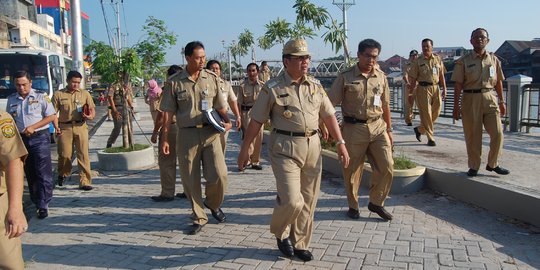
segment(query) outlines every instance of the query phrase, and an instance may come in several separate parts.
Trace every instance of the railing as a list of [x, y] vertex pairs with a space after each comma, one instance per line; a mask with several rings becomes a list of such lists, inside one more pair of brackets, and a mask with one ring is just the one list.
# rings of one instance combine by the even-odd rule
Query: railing
[[540, 84], [528, 84], [523, 86], [522, 91], [523, 91], [522, 100], [520, 126], [522, 127], [526, 127], [526, 130], [528, 133], [531, 127], [540, 127]]

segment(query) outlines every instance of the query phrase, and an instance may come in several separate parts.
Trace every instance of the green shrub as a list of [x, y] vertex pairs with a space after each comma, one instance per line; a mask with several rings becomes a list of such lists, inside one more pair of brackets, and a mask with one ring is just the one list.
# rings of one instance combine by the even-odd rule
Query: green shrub
[[125, 148], [121, 146], [119, 147], [115, 147], [107, 148], [103, 151], [106, 153], [116, 153], [129, 152], [142, 150], [147, 148], [151, 146], [150, 145], [142, 144], [134, 144], [134, 146], [131, 150], [131, 148]]

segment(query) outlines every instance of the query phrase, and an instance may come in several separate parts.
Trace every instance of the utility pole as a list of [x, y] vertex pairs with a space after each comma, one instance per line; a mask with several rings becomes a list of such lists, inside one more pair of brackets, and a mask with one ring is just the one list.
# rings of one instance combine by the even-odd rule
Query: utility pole
[[343, 16], [343, 30], [345, 35], [344, 46], [344, 55], [343, 53], [345, 63], [347, 66], [349, 60], [347, 55], [345, 52], [346, 48], [348, 48], [347, 19], [346, 11], [351, 7], [349, 6], [355, 5], [355, 0], [344, 0], [340, 1], [338, 0], [334, 0], [333, 3], [335, 5], [342, 10]]
[[232, 85], [232, 67], [231, 54], [230, 50], [231, 46], [225, 46], [225, 40], [222, 40], [223, 47], [227, 49], [228, 65], [229, 81]]
[[83, 62], [82, 30], [81, 23], [81, 17], [80, 0], [71, 0], [71, 16], [72, 38], [72, 49], [73, 65], [73, 69], [77, 71], [83, 75], [83, 79], [81, 81], [81, 88], [84, 89], [85, 78], [85, 74]]
[[116, 8], [115, 12], [117, 17], [117, 53], [119, 58], [121, 59], [121, 51], [122, 45], [121, 38], [120, 19], [119, 5], [119, 1], [117, 0], [116, 3]]

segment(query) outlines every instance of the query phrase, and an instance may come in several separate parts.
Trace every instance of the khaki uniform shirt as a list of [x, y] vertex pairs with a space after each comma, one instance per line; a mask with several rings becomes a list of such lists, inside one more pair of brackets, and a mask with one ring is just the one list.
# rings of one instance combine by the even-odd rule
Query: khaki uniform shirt
[[193, 81], [186, 70], [184, 70], [170, 77], [166, 84], [165, 88], [170, 89], [162, 92], [162, 98], [160, 106], [160, 110], [168, 112], [176, 112], [177, 123], [179, 128], [195, 126], [208, 122], [204, 114], [205, 106], [209, 109], [213, 108], [218, 110], [226, 107], [227, 105], [222, 95], [218, 95], [219, 89], [218, 77], [212, 72], [204, 69], [201, 70], [197, 81]]
[[240, 86], [238, 97], [238, 104], [242, 106], [253, 106], [258, 97], [259, 94], [264, 84], [265, 83], [259, 80], [258, 81], [254, 83], [247, 78], [246, 78]]
[[355, 65], [340, 73], [332, 85], [328, 95], [333, 104], [341, 104], [342, 112], [343, 116], [353, 117], [357, 119], [364, 120], [372, 119], [382, 116], [383, 112], [383, 107], [389, 105], [390, 95], [387, 79], [383, 71], [377, 68], [374, 69], [372, 73], [368, 74], [361, 73], [357, 65]]
[[463, 56], [456, 61], [452, 76], [452, 80], [463, 84], [463, 89], [466, 90], [483, 89], [481, 88], [490, 89], [495, 88], [498, 80], [504, 80], [505, 78], [502, 71], [500, 60], [492, 53], [487, 52], [483, 55], [479, 55], [473, 51]]
[[[258, 122], [264, 123], [270, 118], [273, 128], [294, 132], [303, 132], [317, 130], [319, 126], [319, 118], [324, 118], [335, 114], [335, 110], [327, 96], [325, 90], [318, 80], [308, 76], [299, 84], [293, 82], [287, 72], [284, 72], [275, 78], [270, 80], [262, 89], [254, 106], [251, 112], [251, 118]], [[285, 111], [290, 111], [290, 118], [286, 117]]]
[[443, 63], [441, 59], [438, 55], [434, 54], [427, 58], [422, 54], [414, 61], [413, 61], [410, 69], [407, 74], [412, 78], [419, 82], [428, 82], [434, 84], [432, 85], [437, 85], [439, 82], [439, 75], [442, 69], [444, 73], [444, 67]]
[[229, 108], [229, 103], [232, 102], [237, 102], [237, 97], [231, 85], [228, 81], [224, 80], [221, 78], [219, 78], [220, 88], [219, 92], [227, 102], [227, 106], [226, 107], [228, 112]]
[[89, 92], [83, 89], [78, 89], [71, 93], [66, 89], [63, 89], [58, 91], [54, 92], [52, 100], [54, 107], [59, 114], [58, 119], [59, 123], [69, 122], [74, 121], [82, 121], [84, 120], [82, 116], [83, 108], [84, 105], [88, 105], [89, 108], [95, 108], [94, 102]]
[[13, 119], [6, 111], [0, 110], [0, 132], [1, 130], [0, 139], [0, 194], [3, 194], [7, 192], [6, 177], [6, 172], [8, 163], [13, 160], [17, 158], [25, 158], [28, 153], [18, 132]]
[[109, 88], [107, 96], [108, 95], [109, 97], [113, 97], [113, 102], [114, 100], [115, 107], [122, 106], [124, 99], [123, 100], [123, 95], [121, 87], [118, 85], [114, 85]]
[[263, 82], [264, 83], [268, 81], [269, 79], [270, 81], [270, 71], [268, 70], [261, 70], [258, 75], [259, 80]]
[[[160, 105], [163, 98], [163, 95], [161, 95], [152, 103], [154, 103], [156, 107], [155, 107], [157, 111], [162, 112], [164, 111], [160, 110]], [[170, 123], [176, 123], [176, 115], [173, 115], [172, 118], [172, 122]]]

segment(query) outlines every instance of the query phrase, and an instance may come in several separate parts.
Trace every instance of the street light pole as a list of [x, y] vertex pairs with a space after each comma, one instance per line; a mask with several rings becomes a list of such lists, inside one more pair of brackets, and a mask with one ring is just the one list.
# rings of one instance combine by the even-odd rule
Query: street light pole
[[343, 53], [345, 64], [347, 65], [349, 60], [348, 57], [345, 52], [346, 48], [348, 48], [347, 19], [346, 11], [351, 7], [349, 6], [355, 5], [355, 0], [341, 0], [343, 1], [334, 0], [333, 3], [335, 5], [342, 10], [343, 20], [343, 30], [345, 35], [344, 46], [344, 55]]

